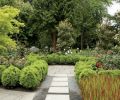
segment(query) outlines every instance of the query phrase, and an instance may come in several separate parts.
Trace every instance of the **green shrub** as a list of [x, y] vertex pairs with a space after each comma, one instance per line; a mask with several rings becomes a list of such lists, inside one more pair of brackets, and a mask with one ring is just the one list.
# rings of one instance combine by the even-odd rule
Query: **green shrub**
[[60, 60], [60, 58], [58, 54], [54, 54], [53, 58], [54, 57], [54, 59], [53, 59], [55, 64], [59, 64]]
[[65, 56], [65, 60], [66, 64], [74, 64], [73, 58], [74, 59], [70, 54], [69, 56]]
[[97, 75], [96, 71], [95, 71], [91, 69], [83, 69], [81, 73], [80, 74], [79, 79], [84, 78], [86, 78], [92, 76]]
[[47, 65], [46, 61], [42, 60], [39, 60], [35, 62], [31, 65], [34, 67], [38, 70], [41, 77], [41, 81], [42, 80], [46, 77], [48, 70], [48, 63]]
[[6, 66], [4, 65], [0, 65], [0, 84], [1, 82], [2, 73], [6, 68]]
[[39, 77], [39, 73], [37, 69], [30, 66], [23, 68], [21, 72], [19, 82], [20, 80], [20, 85], [21, 85], [26, 88], [30, 89], [35, 88], [39, 85], [40, 81]]
[[59, 64], [65, 64], [66, 61], [66, 57], [64, 55], [60, 55], [60, 59]]
[[102, 67], [106, 70], [117, 69], [120, 69], [120, 56], [116, 54], [117, 55], [108, 54], [106, 55], [104, 55], [98, 58], [97, 61], [97, 62], [101, 62], [104, 66]]
[[80, 55], [72, 55], [72, 58], [73, 64], [77, 64], [75, 63], [78, 62], [80, 59]]
[[89, 59], [89, 57], [84, 56], [80, 56], [80, 61], [88, 61]]
[[101, 75], [109, 75], [116, 76], [120, 76], [120, 70], [101, 70], [103, 71], [99, 71], [98, 74]]
[[47, 58], [48, 64], [54, 64], [54, 56], [50, 55], [47, 55]]
[[84, 61], [95, 60], [95, 58], [93, 57], [82, 56], [78, 54], [68, 54], [66, 55], [62, 54], [55, 53], [51, 54], [48, 54], [46, 58], [45, 54], [43, 57], [43, 55], [39, 57], [42, 59], [46, 61], [47, 61], [47, 63], [51, 65], [56, 64], [62, 64], [73, 65], [77, 62], [80, 61]]
[[81, 62], [77, 62], [75, 66], [75, 75], [77, 80], [78, 80], [81, 73], [84, 69], [92, 69], [92, 68], [91, 64], [88, 63], [87, 65], [87, 62], [85, 62], [79, 61]]
[[40, 56], [36, 54], [32, 53], [30, 53], [30, 54], [26, 56], [27, 62], [28, 66], [29, 65], [36, 61], [36, 60], [40, 60]]
[[19, 82], [20, 70], [18, 68], [11, 65], [11, 66], [4, 70], [2, 74], [2, 80], [1, 78], [3, 86], [9, 87], [13, 87], [17, 86]]
[[5, 55], [7, 52], [7, 48], [1, 45], [0, 46], [0, 55]]
[[29, 66], [32, 68], [34, 68], [39, 72], [38, 79], [40, 82], [42, 79], [42, 70], [40, 66], [39, 67], [39, 63], [33, 63], [33, 64]]
[[48, 70], [48, 65], [44, 60], [40, 60], [40, 64], [41, 62], [40, 67], [41, 65], [43, 79], [46, 77]]

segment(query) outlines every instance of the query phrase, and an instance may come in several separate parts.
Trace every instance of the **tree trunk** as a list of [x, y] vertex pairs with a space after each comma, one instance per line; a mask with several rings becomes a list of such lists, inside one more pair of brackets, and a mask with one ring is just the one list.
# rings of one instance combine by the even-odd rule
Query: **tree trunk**
[[52, 46], [53, 52], [56, 52], [56, 49], [57, 39], [55, 31], [53, 34], [52, 32]]
[[83, 31], [81, 34], [81, 50], [83, 50]]

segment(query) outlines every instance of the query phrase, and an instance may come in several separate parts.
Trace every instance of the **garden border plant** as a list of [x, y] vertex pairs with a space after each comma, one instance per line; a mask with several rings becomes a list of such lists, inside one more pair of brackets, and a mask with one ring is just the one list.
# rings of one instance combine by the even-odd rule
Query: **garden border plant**
[[115, 100], [119, 100], [120, 96], [119, 97], [120, 92], [120, 88], [119, 90], [120, 84], [119, 85], [120, 79], [120, 71], [119, 69], [111, 70], [112, 69], [106, 70], [105, 71], [104, 66], [96, 66], [99, 65], [95, 63], [98, 62], [94, 59], [90, 59], [86, 61], [80, 61], [76, 63], [75, 68], [75, 76], [80, 87], [81, 91], [82, 98], [85, 98], [83, 99], [88, 100], [89, 97], [91, 100], [95, 99], [93, 100], [99, 100], [97, 99], [104, 100], [102, 99], [109, 100], [113, 99]]
[[21, 86], [28, 89], [34, 89], [38, 87], [40, 83], [44, 80], [47, 74], [48, 70], [48, 65], [46, 61], [39, 59], [37, 54], [31, 54], [27, 56], [26, 57], [26, 63], [24, 67], [22, 69], [18, 67], [11, 65], [8, 67], [7, 67], [4, 65], [0, 65], [0, 82], [4, 87], [11, 88], [19, 86]]

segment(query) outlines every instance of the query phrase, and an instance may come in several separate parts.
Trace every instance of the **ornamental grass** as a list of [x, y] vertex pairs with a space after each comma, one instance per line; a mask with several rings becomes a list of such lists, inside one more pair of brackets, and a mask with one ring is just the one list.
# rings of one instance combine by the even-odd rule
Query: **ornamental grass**
[[117, 77], [105, 75], [99, 75], [91, 77], [81, 79], [80, 82], [81, 93], [83, 100], [120, 100], [120, 77]]

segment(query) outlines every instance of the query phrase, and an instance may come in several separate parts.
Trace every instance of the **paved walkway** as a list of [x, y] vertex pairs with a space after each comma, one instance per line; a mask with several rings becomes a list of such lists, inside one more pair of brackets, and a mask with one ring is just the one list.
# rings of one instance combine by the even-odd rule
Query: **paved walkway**
[[74, 66], [64, 66], [66, 65], [62, 66], [55, 65], [53, 66], [49, 66], [49, 70], [47, 79], [44, 81], [40, 88], [40, 89], [36, 95], [33, 100], [81, 100], [79, 93], [80, 95], [80, 93], [78, 85], [77, 86], [76, 81], [74, 77]]
[[28, 91], [21, 89], [16, 89], [10, 90], [2, 88], [0, 88], [0, 100], [81, 100], [79, 93], [80, 93], [79, 90], [78, 85], [77, 87], [76, 81], [74, 77], [74, 67], [72, 66], [65, 66], [59, 65], [55, 65], [53, 66], [49, 66], [49, 69], [47, 78], [43, 82], [39, 88], [35, 91]]
[[35, 97], [36, 91], [26, 91], [22, 89], [11, 89], [7, 90], [9, 89], [5, 89], [1, 87], [0, 88], [0, 100], [33, 100], [34, 95]]

